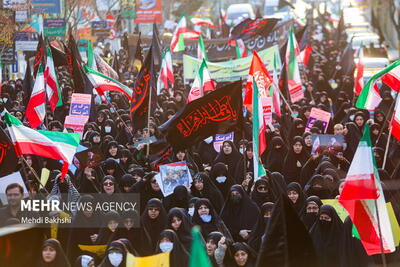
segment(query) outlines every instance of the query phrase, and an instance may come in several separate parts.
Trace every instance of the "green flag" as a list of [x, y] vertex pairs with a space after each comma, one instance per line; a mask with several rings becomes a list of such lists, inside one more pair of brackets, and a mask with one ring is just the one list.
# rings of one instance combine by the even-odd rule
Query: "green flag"
[[192, 238], [193, 236], [191, 247], [189, 263], [189, 267], [212, 267], [212, 265], [206, 251], [202, 237], [200, 231], [200, 227], [196, 226], [192, 228]]

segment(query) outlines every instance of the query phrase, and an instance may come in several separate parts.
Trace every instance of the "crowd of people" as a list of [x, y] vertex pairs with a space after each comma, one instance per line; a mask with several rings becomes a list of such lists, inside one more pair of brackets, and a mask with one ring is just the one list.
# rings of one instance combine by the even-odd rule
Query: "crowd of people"
[[[381, 259], [367, 255], [360, 241], [352, 236], [352, 222], [348, 217], [343, 223], [333, 206], [323, 204], [323, 200], [337, 198], [363, 132], [365, 123], [369, 124], [375, 159], [385, 191], [386, 200], [392, 202], [397, 217], [399, 212], [396, 183], [400, 177], [399, 144], [392, 139], [384, 168], [383, 163], [388, 138], [387, 121], [391, 114], [394, 100], [388, 88], [382, 85], [380, 89], [382, 101], [372, 115], [368, 111], [355, 108], [354, 79], [336, 68], [347, 44], [344, 32], [340, 36], [324, 27], [329, 21], [327, 16], [320, 16], [309, 28], [308, 40], [313, 50], [309, 64], [301, 70], [305, 98], [289, 106], [283, 104], [281, 108], [282, 117], [273, 114], [272, 129], [266, 130], [267, 148], [261, 159], [268, 174], [260, 179], [254, 178], [251, 114], [247, 111], [242, 131], [234, 132], [234, 141], [224, 141], [219, 152], [215, 150], [211, 137], [189, 148], [175, 148], [164, 163], [185, 161], [192, 175], [193, 181], [190, 188], [180, 185], [174, 188], [173, 194], [165, 198], [156, 179], [146, 145], [135, 146], [136, 142], [155, 136], [156, 144], [166, 142], [164, 134], [159, 127], [185, 106], [190, 87], [183, 82], [182, 66], [174, 66], [175, 83], [173, 88], [165, 88], [157, 98], [157, 108], [146, 128], [136, 129], [129, 115], [129, 104], [120, 93], [109, 92], [110, 104], [96, 104], [95, 115], [85, 126], [80, 145], [90, 148], [98, 148], [104, 159], [98, 166], [88, 166], [75, 172], [69, 171], [65, 179], [61, 179], [61, 162], [25, 154], [26, 164], [21, 161], [16, 168], [22, 175], [30, 198], [66, 193], [69, 201], [94, 202], [93, 193], [106, 195], [138, 193], [140, 197], [139, 210], [120, 213], [112, 211], [102, 214], [80, 211], [72, 215], [72, 227], [58, 230], [56, 238], [50, 238], [50, 230], [45, 231], [48, 239], [43, 242], [40, 254], [34, 259], [36, 266], [91, 266], [125, 266], [128, 252], [136, 256], [148, 256], [163, 252], [170, 252], [170, 267], [188, 266], [192, 237], [191, 232], [192, 226], [199, 226], [210, 261], [214, 267], [256, 266], [257, 255], [264, 241], [267, 227], [280, 194], [274, 190], [272, 183], [279, 184], [286, 193], [299, 217], [309, 231], [320, 267], [355, 266], [370, 266]], [[312, 154], [312, 134], [324, 134], [323, 124], [315, 123], [310, 131], [304, 131], [313, 106], [332, 114], [326, 133], [344, 136], [346, 145], [342, 151], [322, 151]], [[22, 80], [10, 80], [3, 83], [1, 92], [2, 106], [21, 121], [26, 122]], [[23, 186], [13, 183], [6, 190], [9, 205], [0, 209], [0, 226], [7, 226], [19, 223], [22, 215], [17, 199], [23, 198]], [[60, 82], [63, 87], [64, 106], [48, 113], [45, 126], [48, 131], [64, 131], [64, 120], [68, 112], [73, 86], [66, 79]], [[44, 166], [52, 172], [44, 188], [40, 188], [33, 172], [40, 173]], [[107, 245], [104, 256], [80, 249], [79, 245]], [[133, 87], [134, 81], [129, 79], [138, 71], [127, 68], [119, 71], [123, 83]], [[0, 121], [1, 127], [7, 132], [5, 123]], [[322, 39], [312, 37], [322, 35]], [[224, 83], [216, 83], [219, 88]]]

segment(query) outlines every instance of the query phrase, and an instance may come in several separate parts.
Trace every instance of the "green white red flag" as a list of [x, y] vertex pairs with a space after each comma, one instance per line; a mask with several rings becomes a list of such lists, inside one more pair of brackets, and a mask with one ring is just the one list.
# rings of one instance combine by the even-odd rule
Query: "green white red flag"
[[173, 68], [171, 53], [169, 48], [167, 46], [167, 48], [163, 56], [162, 61], [160, 72], [157, 83], [157, 94], [158, 96], [163, 88], [167, 89], [168, 87], [168, 82], [170, 82], [172, 87], [174, 85], [174, 81]]
[[55, 108], [63, 105], [62, 104], [61, 90], [59, 86], [58, 79], [56, 73], [54, 62], [51, 51], [51, 49], [48, 45], [47, 50], [47, 56], [46, 67], [44, 72], [44, 76], [46, 84], [46, 90], [47, 98], [48, 98], [51, 110], [54, 112]]
[[118, 81], [111, 78], [101, 73], [97, 72], [90, 68], [86, 66], [83, 66], [86, 74], [92, 84], [100, 96], [104, 96], [105, 92], [108, 91], [114, 91], [122, 93], [127, 96], [128, 99], [131, 100], [133, 90], [127, 86], [123, 84]]
[[278, 57], [275, 53], [274, 55], [274, 65], [273, 78], [273, 82], [270, 88], [270, 95], [272, 96], [273, 106], [273, 110], [278, 117], [281, 117], [281, 112], [280, 110], [281, 104], [279, 84], [279, 80], [277, 71], [278, 67]]
[[199, 69], [198, 74], [195, 78], [188, 96], [187, 103], [189, 103], [196, 99], [197, 99], [205, 95], [205, 93], [211, 91], [215, 90], [215, 86], [213, 81], [212, 80], [209, 72], [207, 66], [205, 59], [203, 59]]
[[90, 41], [89, 40], [88, 46], [87, 59], [87, 63], [88, 67], [94, 70], [94, 71], [98, 71], [98, 70], [95, 57], [93, 50], [92, 42]]
[[395, 105], [393, 117], [390, 123], [390, 127], [392, 127], [391, 133], [399, 142], [400, 140], [400, 99], [398, 96], [396, 100], [396, 105]]
[[358, 52], [358, 61], [356, 67], [355, 77], [354, 86], [354, 92], [356, 96], [359, 96], [364, 86], [363, 76], [364, 74], [363, 54], [363, 46], [361, 43], [361, 45]]
[[[375, 161], [373, 154], [372, 145], [370, 137], [370, 130], [368, 124], [365, 125], [363, 136], [360, 141], [352, 162], [345, 180], [343, 188], [338, 200], [344, 208], [348, 211], [351, 220], [356, 228], [362, 243], [368, 255], [393, 252], [395, 248], [392, 231], [385, 200]], [[378, 221], [379, 219], [382, 236], [379, 234]], [[381, 250], [381, 241], [382, 241], [384, 251]]]
[[23, 155], [34, 155], [63, 161], [64, 163], [62, 169], [62, 177], [63, 179], [68, 171], [68, 166], [72, 163], [73, 157], [79, 144], [80, 137], [79, 134], [73, 133], [66, 133], [46, 131], [37, 131], [25, 126], [16, 118], [8, 113], [5, 113], [5, 121], [7, 125], [13, 145], [14, 145], [17, 156], [19, 157]]
[[391, 88], [396, 91], [400, 90], [400, 86], [397, 77], [399, 77], [400, 67], [400, 59], [387, 67], [383, 69], [370, 78], [362, 90], [358, 99], [357, 100], [356, 107], [361, 109], [374, 110], [378, 106], [382, 99], [380, 95], [379, 90], [378, 83], [380, 80], [385, 83]]
[[28, 120], [31, 127], [36, 128], [41, 124], [42, 124], [45, 118], [46, 112], [46, 97], [45, 82], [43, 68], [42, 64], [40, 64], [38, 70], [35, 82], [32, 91], [26, 110], [26, 116]]
[[170, 47], [172, 52], [177, 52], [184, 51], [185, 49], [184, 40], [184, 36], [183, 34], [188, 31], [187, 30], [186, 16], [184, 14], [180, 19], [173, 34]]
[[192, 23], [198, 26], [206, 25], [207, 26], [211, 28], [214, 28], [215, 27], [211, 19], [209, 18], [204, 18], [206, 17], [201, 18], [197, 17], [193, 17], [190, 19]]
[[247, 57], [247, 50], [245, 45], [242, 39], [239, 39], [235, 41], [235, 51], [236, 49], [237, 58], [242, 58]]
[[286, 54], [285, 58], [286, 62], [287, 74], [288, 87], [290, 98], [292, 103], [296, 102], [304, 98], [304, 93], [302, 89], [302, 85], [299, 68], [299, 61], [301, 60], [300, 55], [300, 50], [298, 45], [294, 33], [292, 26], [290, 29], [287, 46]]
[[206, 51], [205, 46], [202, 35], [200, 35], [198, 39], [198, 43], [197, 58], [200, 60], [206, 59], [204, 60], [208, 61], [208, 59]]

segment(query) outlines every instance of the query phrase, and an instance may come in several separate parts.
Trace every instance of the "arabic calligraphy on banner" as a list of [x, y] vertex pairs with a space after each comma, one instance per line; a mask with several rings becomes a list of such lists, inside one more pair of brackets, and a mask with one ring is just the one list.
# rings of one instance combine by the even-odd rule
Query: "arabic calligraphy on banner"
[[224, 96], [219, 99], [215, 99], [212, 104], [212, 102], [198, 108], [191, 112], [177, 123], [176, 127], [181, 134], [185, 137], [191, 136], [195, 132], [203, 125], [205, 125], [211, 122], [218, 122], [228, 120], [237, 120], [238, 116], [237, 112], [232, 108], [231, 103], [231, 96]]

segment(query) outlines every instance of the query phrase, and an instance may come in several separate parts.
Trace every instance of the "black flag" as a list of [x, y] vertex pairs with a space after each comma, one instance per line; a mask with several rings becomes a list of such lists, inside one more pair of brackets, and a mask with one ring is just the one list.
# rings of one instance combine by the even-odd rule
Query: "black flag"
[[134, 64], [134, 66], [141, 66], [141, 65], [143, 61], [143, 55], [141, 45], [141, 34], [139, 31], [139, 35], [135, 49]]
[[269, 34], [273, 29], [279, 20], [279, 19], [272, 18], [264, 19], [263, 18], [253, 19], [248, 18], [243, 21], [236, 26], [235, 26], [231, 32], [231, 39], [236, 40], [241, 39], [245, 39], [250, 38], [256, 35], [268, 36]]
[[242, 125], [243, 110], [242, 91], [241, 81], [237, 81], [229, 84], [187, 104], [185, 108], [173, 117], [170, 121], [166, 123], [167, 136], [167, 140], [171, 143], [174, 148], [182, 148], [189, 147], [214, 134], [224, 134], [235, 130]]
[[154, 64], [157, 70], [158, 69], [161, 67], [162, 58], [161, 54], [162, 48], [161, 42], [159, 38], [159, 32], [156, 24], [154, 21], [153, 26], [153, 41], [152, 39], [153, 47], [153, 52]]
[[74, 85], [74, 92], [77, 93], [86, 93], [85, 90], [85, 84], [84, 73], [81, 67], [82, 60], [77, 47], [76, 44], [75, 40], [73, 37], [71, 32], [70, 31], [67, 47], [65, 47], [66, 55], [69, 61], [68, 68], [72, 76], [73, 81]]
[[132, 96], [132, 99], [130, 112], [132, 121], [135, 129], [142, 129], [148, 124], [149, 98], [151, 93], [150, 114], [154, 112], [157, 104], [156, 85], [156, 80], [154, 67], [153, 54], [153, 46], [150, 46], [149, 50], [144, 61], [144, 63], [139, 72], [136, 78]]
[[26, 108], [29, 101], [32, 91], [32, 89], [34, 85], [32, 76], [31, 71], [29, 60], [27, 60], [27, 62], [25, 74], [23, 82], [22, 88], [24, 95], [23, 100], [23, 104]]
[[41, 62], [43, 66], [44, 66], [46, 62], [46, 49], [44, 40], [42, 34], [40, 34], [36, 52], [35, 51], [34, 67], [33, 65], [34, 70], [33, 72], [35, 78], [40, 64]]
[[313, 243], [308, 231], [299, 217], [291, 202], [285, 194], [282, 193], [274, 208], [266, 230], [264, 241], [262, 242], [257, 261], [257, 267], [273, 267], [277, 266], [294, 267], [312, 267], [317, 266], [317, 256], [314, 249]]
[[0, 126], [0, 177], [6, 176], [7, 175], [13, 172], [17, 169], [18, 159], [13, 145], [8, 136], [2, 128]]

